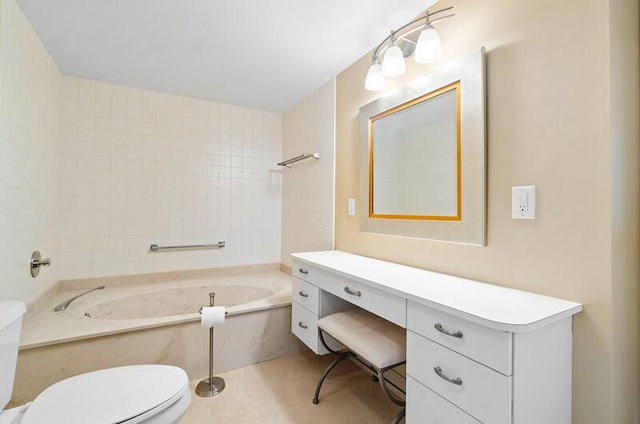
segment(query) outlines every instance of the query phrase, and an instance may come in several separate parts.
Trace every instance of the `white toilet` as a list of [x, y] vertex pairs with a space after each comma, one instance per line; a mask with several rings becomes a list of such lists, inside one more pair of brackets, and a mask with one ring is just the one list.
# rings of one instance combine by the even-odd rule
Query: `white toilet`
[[59, 382], [47, 388], [33, 402], [21, 407], [3, 410], [10, 399], [14, 381], [22, 317], [26, 310], [23, 303], [14, 301], [0, 301], [0, 424], [59, 424], [110, 424], [114, 423], [173, 424], [179, 422], [191, 401], [187, 374], [178, 367], [159, 365], [146, 365], [130, 366], [106, 369], [75, 376]]

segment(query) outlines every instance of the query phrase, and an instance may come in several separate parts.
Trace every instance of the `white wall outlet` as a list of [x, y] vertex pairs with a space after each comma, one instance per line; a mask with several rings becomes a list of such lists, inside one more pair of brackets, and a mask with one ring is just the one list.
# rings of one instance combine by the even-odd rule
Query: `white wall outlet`
[[512, 187], [512, 219], [535, 219], [535, 186], [521, 186], [517, 187]]
[[348, 201], [348, 215], [350, 216], [354, 216], [355, 214], [355, 198], [349, 198]]

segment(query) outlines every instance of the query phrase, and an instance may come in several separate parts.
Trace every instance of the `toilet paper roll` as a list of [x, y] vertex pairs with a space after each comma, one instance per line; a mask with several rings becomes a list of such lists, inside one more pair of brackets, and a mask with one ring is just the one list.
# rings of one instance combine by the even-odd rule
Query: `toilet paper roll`
[[226, 311], [224, 306], [216, 306], [212, 307], [202, 307], [201, 326], [203, 328], [209, 328], [220, 325], [224, 324], [225, 320], [225, 315]]

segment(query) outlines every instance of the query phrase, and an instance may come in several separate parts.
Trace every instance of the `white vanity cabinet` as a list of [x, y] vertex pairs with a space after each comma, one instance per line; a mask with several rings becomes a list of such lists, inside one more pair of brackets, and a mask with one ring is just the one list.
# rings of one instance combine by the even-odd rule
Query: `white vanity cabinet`
[[316, 353], [324, 353], [318, 341], [317, 318], [350, 307], [361, 307], [407, 329], [406, 387], [407, 391], [406, 422], [410, 424], [571, 424], [571, 384], [572, 316], [582, 310], [581, 304], [419, 269], [338, 251], [295, 253], [292, 331]]
[[[515, 333], [488, 328], [435, 311], [426, 306], [410, 301], [408, 305], [407, 330], [407, 375], [414, 380], [411, 390], [420, 392], [431, 391], [481, 423], [510, 424], [571, 423], [571, 317], [525, 333]], [[409, 402], [407, 409], [407, 422], [422, 422], [420, 404]]]
[[[327, 349], [323, 346], [319, 338], [317, 322], [322, 317], [338, 312], [350, 309], [354, 306], [318, 288], [322, 272], [316, 267], [294, 261], [292, 271], [293, 278], [292, 287], [292, 312], [291, 329], [294, 334], [314, 352], [321, 355], [329, 353]], [[338, 349], [342, 346], [329, 336], [324, 339], [333, 350]]]

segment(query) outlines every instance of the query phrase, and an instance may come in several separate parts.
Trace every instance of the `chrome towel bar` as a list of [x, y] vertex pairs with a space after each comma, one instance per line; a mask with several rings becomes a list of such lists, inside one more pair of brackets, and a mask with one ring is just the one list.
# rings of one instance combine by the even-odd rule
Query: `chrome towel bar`
[[310, 158], [319, 159], [319, 153], [314, 153], [312, 154], [302, 154], [293, 158], [277, 163], [278, 166], [284, 166], [288, 168], [290, 168], [292, 164], [305, 159]]
[[155, 252], [165, 250], [169, 250], [192, 249], [198, 249], [219, 248], [223, 248], [226, 246], [226, 242], [223, 239], [215, 244], [184, 245], [170, 246], [160, 246], [157, 244], [151, 244], [148, 251]]

